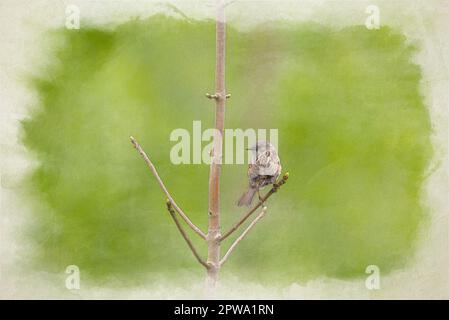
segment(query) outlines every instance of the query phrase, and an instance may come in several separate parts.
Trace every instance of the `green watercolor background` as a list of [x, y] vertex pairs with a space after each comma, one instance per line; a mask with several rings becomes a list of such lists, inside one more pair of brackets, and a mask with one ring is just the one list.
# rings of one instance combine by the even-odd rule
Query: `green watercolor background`
[[[268, 215], [241, 244], [223, 270], [223, 277], [235, 274], [260, 282], [302, 282], [322, 276], [349, 278], [365, 276], [366, 265], [376, 264], [385, 273], [403, 266], [412, 255], [419, 228], [427, 216], [420, 197], [425, 170], [431, 156], [429, 116], [419, 91], [420, 69], [411, 62], [415, 50], [402, 35], [386, 27], [374, 31], [358, 26], [337, 30], [313, 24], [290, 25], [272, 23], [243, 33], [228, 27], [227, 86], [232, 95], [226, 110], [226, 128], [279, 128], [280, 152], [283, 168], [291, 173], [289, 183], [270, 200]], [[203, 274], [166, 212], [164, 197], [145, 165], [129, 142], [129, 135], [135, 135], [150, 155], [176, 200], [202, 229], [207, 230], [208, 165], [172, 165], [168, 154], [174, 143], [169, 141], [170, 132], [177, 127], [192, 130], [192, 120], [202, 120], [203, 129], [214, 126], [213, 104], [203, 97], [205, 92], [214, 92], [214, 21], [191, 21], [155, 16], [145, 20], [134, 20], [108, 31], [93, 27], [76, 30], [57, 30], [49, 33], [54, 53], [30, 84], [39, 96], [39, 102], [23, 125], [23, 143], [41, 163], [26, 183], [34, 209], [27, 236], [31, 246], [30, 263], [42, 270], [60, 273], [70, 264], [75, 264], [92, 280], [101, 282], [113, 278], [126, 285], [139, 281], [186, 273], [199, 276]], [[234, 204], [246, 185], [246, 165], [224, 165], [222, 188], [223, 228], [228, 228], [245, 212]], [[200, 250], [205, 254], [206, 246], [192, 234]]]

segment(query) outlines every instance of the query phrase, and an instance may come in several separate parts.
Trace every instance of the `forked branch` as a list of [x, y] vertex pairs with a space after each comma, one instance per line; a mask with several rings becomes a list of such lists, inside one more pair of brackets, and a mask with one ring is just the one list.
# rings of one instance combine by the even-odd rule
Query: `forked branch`
[[266, 195], [262, 197], [262, 198], [253, 208], [249, 210], [249, 212], [245, 214], [241, 220], [240, 220], [232, 227], [226, 232], [224, 233], [220, 239], [220, 241], [222, 241], [232, 234], [235, 231], [261, 206], [266, 202], [268, 198], [276, 192], [281, 186], [287, 182], [289, 175], [288, 171], [279, 181], [275, 183], [270, 191], [268, 191]]
[[243, 232], [234, 242], [220, 261], [220, 266], [221, 266], [225, 263], [229, 256], [240, 242], [257, 223], [257, 222], [263, 218], [266, 213], [268, 207], [264, 206], [263, 206], [262, 210], [259, 214], [248, 226]]
[[177, 217], [176, 216], [176, 212], [175, 212], [169, 199], [167, 199], [167, 209], [169, 212], [178, 229], [188, 245], [198, 262], [206, 268], [209, 268], [209, 265], [201, 258], [190, 239], [182, 227]]
[[198, 228], [188, 217], [176, 203], [173, 198], [168, 191], [165, 185], [162, 180], [159, 176], [157, 171], [155, 167], [151, 161], [148, 156], [135, 139], [132, 135], [130, 138], [131, 142], [147, 164], [158, 183], [161, 189], [164, 193], [173, 207], [194, 232], [198, 234], [201, 238], [206, 239], [205, 233]]

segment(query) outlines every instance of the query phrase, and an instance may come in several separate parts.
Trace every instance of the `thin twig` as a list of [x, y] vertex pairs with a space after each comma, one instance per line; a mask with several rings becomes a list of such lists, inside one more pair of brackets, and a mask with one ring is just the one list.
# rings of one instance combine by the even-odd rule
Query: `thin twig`
[[206, 93], [206, 97], [209, 99], [213, 99], [216, 100], [220, 98], [220, 94], [216, 93], [214, 94]]
[[191, 250], [193, 254], [200, 264], [204, 266], [205, 268], [209, 268], [208, 264], [200, 257], [197, 251], [193, 245], [193, 244], [184, 230], [181, 225], [172, 206], [172, 204], [168, 198], [167, 200], [167, 208], [177, 227], [183, 237]]
[[264, 206], [259, 214], [248, 226], [243, 232], [234, 242], [220, 261], [220, 266], [221, 266], [225, 263], [229, 256], [240, 242], [256, 224], [257, 222], [263, 218], [266, 213], [268, 207]]
[[235, 231], [261, 206], [266, 202], [268, 198], [272, 195], [284, 184], [285, 184], [288, 179], [289, 175], [288, 171], [279, 181], [274, 184], [273, 185], [272, 190], [271, 188], [263, 198], [251, 209], [250, 209], [248, 213], [244, 215], [242, 219], [240, 220], [232, 227], [226, 232], [224, 233], [220, 239], [220, 241], [222, 241], [232, 234]]
[[198, 234], [201, 238], [206, 239], [205, 233], [198, 228], [187, 216], [182, 210], [175, 202], [165, 186], [165, 185], [159, 176], [157, 171], [155, 167], [151, 161], [148, 156], [135, 139], [132, 135], [130, 138], [131, 142], [147, 164], [158, 183], [162, 191], [163, 191], [175, 210], [176, 210], [183, 219], [190, 227], [194, 232]]

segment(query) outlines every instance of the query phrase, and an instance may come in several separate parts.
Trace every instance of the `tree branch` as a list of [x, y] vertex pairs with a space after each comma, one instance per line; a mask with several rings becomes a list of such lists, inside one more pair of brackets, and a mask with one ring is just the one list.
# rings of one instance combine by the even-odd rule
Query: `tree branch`
[[207, 283], [210, 288], [214, 288], [218, 280], [219, 265], [220, 257], [220, 243], [221, 227], [220, 218], [221, 214], [220, 203], [220, 184], [222, 165], [222, 155], [226, 100], [225, 75], [226, 35], [226, 25], [225, 10], [223, 4], [225, 0], [216, 0], [217, 7], [216, 10], [216, 31], [215, 52], [216, 56], [215, 67], [215, 93], [209, 97], [215, 100], [215, 128], [213, 138], [213, 143], [212, 156], [209, 174], [208, 209], [208, 231], [206, 239], [208, 246], [208, 252], [207, 263], [212, 266], [208, 269], [207, 276]]
[[240, 242], [256, 224], [257, 222], [263, 218], [266, 213], [268, 207], [264, 206], [259, 214], [248, 226], [243, 232], [234, 242], [223, 257], [220, 262], [220, 266], [221, 266], [225, 263], [229, 256]]
[[173, 207], [190, 227], [194, 232], [198, 234], [201, 238], [206, 239], [205, 233], [198, 228], [187, 216], [175, 202], [165, 186], [163, 182], [159, 176], [157, 171], [155, 167], [151, 161], [148, 156], [135, 139], [132, 135], [130, 138], [131, 142], [147, 164], [158, 183], [162, 191], [163, 191]]
[[209, 268], [209, 266], [199, 255], [188, 236], [182, 227], [179, 221], [176, 216], [176, 212], [175, 212], [169, 199], [167, 199], [167, 209], [181, 234], [187, 243], [193, 254], [200, 264], [204, 266], [205, 268]]
[[272, 195], [284, 184], [285, 184], [288, 179], [289, 175], [288, 171], [279, 181], [275, 183], [270, 191], [268, 191], [266, 195], [251, 209], [250, 209], [248, 213], [244, 215], [242, 219], [239, 221], [232, 227], [226, 232], [224, 233], [220, 239], [220, 241], [224, 240], [240, 227], [256, 210], [266, 202], [268, 198]]

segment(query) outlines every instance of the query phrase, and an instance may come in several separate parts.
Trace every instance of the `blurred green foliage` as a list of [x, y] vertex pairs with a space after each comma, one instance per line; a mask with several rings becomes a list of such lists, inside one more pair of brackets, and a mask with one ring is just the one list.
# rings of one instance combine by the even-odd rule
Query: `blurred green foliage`
[[[222, 275], [236, 274], [261, 282], [288, 281], [305, 281], [321, 276], [344, 278], [363, 276], [366, 265], [375, 264], [384, 272], [401, 267], [412, 252], [418, 229], [425, 216], [420, 197], [424, 171], [431, 155], [429, 117], [419, 92], [420, 69], [411, 62], [414, 50], [401, 35], [385, 27], [371, 32], [362, 26], [336, 30], [313, 24], [290, 25], [273, 23], [243, 33], [228, 27], [227, 85], [232, 97], [227, 106], [226, 128], [279, 128], [279, 155], [291, 178], [286, 186], [270, 200], [268, 215], [238, 248], [224, 269]], [[23, 122], [24, 142], [41, 163], [27, 182], [36, 204], [29, 231], [34, 264], [45, 270], [60, 272], [73, 263], [92, 279], [102, 281], [116, 276], [125, 285], [141, 280], [190, 272], [201, 275], [203, 271], [196, 263], [166, 212], [164, 197], [142, 160], [131, 146], [128, 137], [134, 135], [152, 158], [167, 186], [182, 207], [202, 229], [207, 230], [208, 165], [172, 165], [168, 154], [174, 143], [169, 141], [170, 132], [177, 127], [191, 129], [193, 120], [202, 120], [203, 129], [214, 126], [214, 107], [203, 95], [213, 91], [215, 54], [214, 21], [191, 21], [155, 16], [145, 20], [134, 20], [110, 30], [83, 27], [79, 30], [57, 30], [52, 33], [54, 48], [49, 64], [31, 83], [40, 98], [29, 119]], [[246, 165], [224, 165], [222, 184], [222, 219], [225, 230], [246, 211], [234, 205], [246, 185]], [[207, 248], [192, 235], [203, 253]]]

